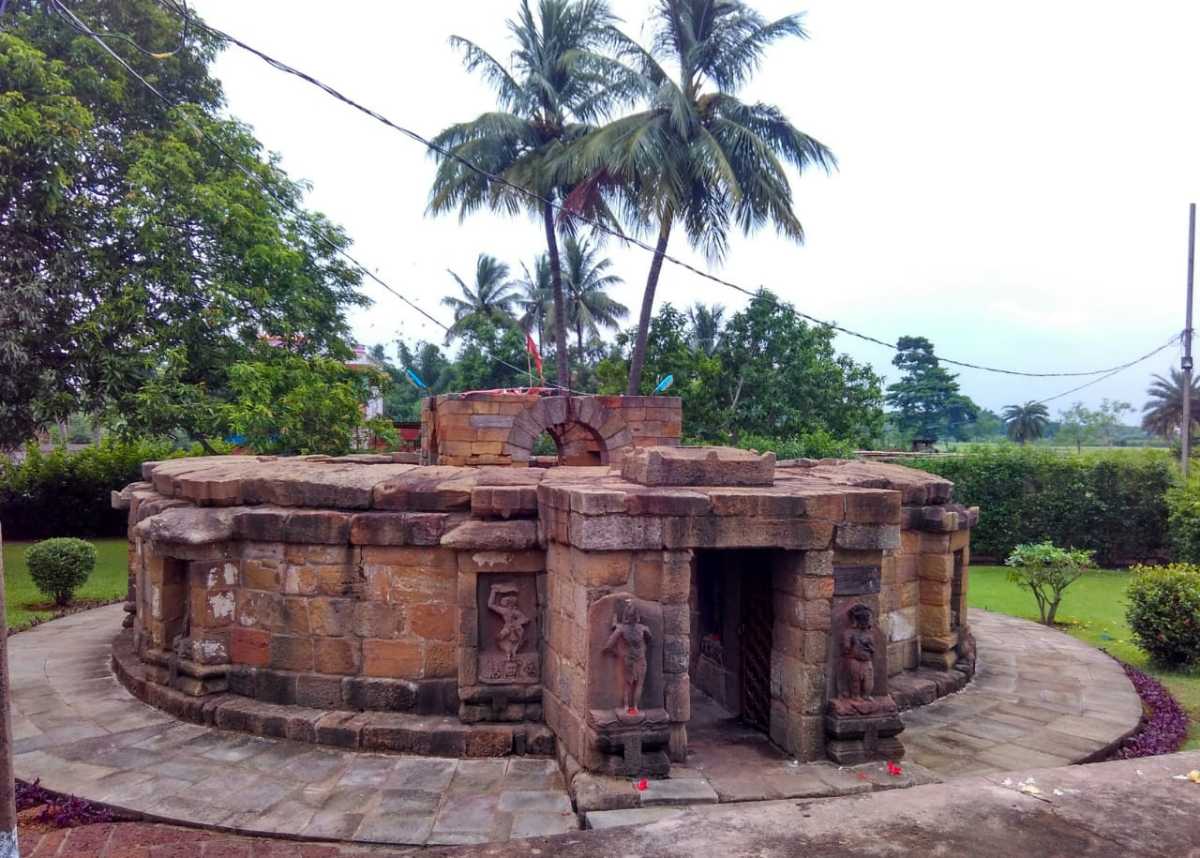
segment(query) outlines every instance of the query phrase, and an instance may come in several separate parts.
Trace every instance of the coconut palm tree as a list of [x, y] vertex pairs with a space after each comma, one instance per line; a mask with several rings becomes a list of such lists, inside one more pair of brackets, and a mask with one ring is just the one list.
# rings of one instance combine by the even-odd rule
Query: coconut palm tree
[[584, 331], [591, 337], [599, 337], [601, 328], [615, 330], [628, 315], [629, 308], [607, 295], [607, 289], [624, 282], [622, 278], [610, 272], [612, 261], [600, 255], [600, 248], [592, 242], [572, 236], [565, 240], [563, 276], [567, 305], [567, 318], [577, 334], [577, 344], [581, 362], [584, 354]]
[[[1179, 434], [1183, 419], [1183, 375], [1182, 370], [1171, 368], [1168, 379], [1158, 374], [1153, 375], [1151, 384], [1147, 390], [1148, 400], [1143, 408], [1142, 428], [1152, 434], [1171, 440]], [[1191, 395], [1193, 434], [1195, 430], [1195, 424], [1200, 423], [1196, 412], [1200, 409], [1200, 379], [1193, 378]]]
[[[780, 233], [799, 242], [804, 238], [802, 227], [792, 208], [792, 192], [784, 166], [787, 162], [799, 172], [815, 164], [830, 170], [836, 162], [828, 147], [794, 127], [780, 109], [769, 104], [744, 102], [734, 95], [756, 72], [766, 48], [784, 36], [806, 37], [798, 14], [771, 22], [739, 0], [656, 0], [654, 14], [656, 29], [649, 51], [624, 37], [618, 46], [624, 67], [635, 76], [648, 103], [645, 109], [611, 122], [572, 147], [570, 166], [579, 183], [569, 202], [579, 206], [591, 193], [616, 195], [621, 211], [633, 225], [657, 230], [655, 252], [648, 273], [628, 379], [628, 394], [639, 393], [648, 330], [659, 276], [673, 227], [680, 225], [693, 246], [703, 249], [710, 259], [719, 260], [726, 250], [729, 228], [735, 225], [747, 233], [769, 221]], [[628, 85], [617, 72], [613, 74], [624, 90]], [[674, 79], [663, 66], [679, 70]]]
[[517, 321], [521, 328], [527, 332], [536, 332], [537, 344], [540, 352], [543, 343], [544, 323], [552, 304], [552, 290], [548, 254], [540, 254], [535, 257], [532, 271], [522, 262], [523, 275], [515, 284], [519, 291], [517, 305], [522, 312]]
[[1023, 445], [1030, 440], [1035, 440], [1042, 437], [1049, 420], [1048, 408], [1042, 403], [1034, 401], [1029, 401], [1022, 405], [1010, 405], [1005, 408], [1002, 414], [1009, 438]]
[[[541, 218], [544, 227], [551, 284], [558, 311], [554, 323], [558, 383], [565, 388], [569, 383], [565, 309], [553, 203], [568, 191], [545, 166], [567, 143], [584, 135], [604, 115], [618, 94], [613, 81], [598, 72], [596, 52], [611, 42], [614, 19], [605, 0], [539, 0], [536, 16], [527, 0], [522, 0], [517, 18], [507, 23], [516, 47], [511, 55], [512, 71], [486, 51], [466, 38], [452, 37], [451, 44], [462, 51], [467, 71], [478, 72], [495, 91], [499, 109], [445, 129], [433, 140], [437, 146], [463, 159], [441, 157], [427, 209], [435, 215], [457, 209], [461, 218], [482, 207], [514, 214], [524, 210]], [[529, 194], [489, 179], [478, 170], [499, 176]]]
[[509, 279], [509, 267], [488, 254], [481, 253], [478, 257], [473, 285], [469, 287], [458, 274], [448, 268], [448, 272], [457, 283], [463, 297], [446, 296], [442, 300], [442, 304], [453, 309], [454, 322], [447, 331], [446, 338], [447, 344], [473, 324], [483, 320], [500, 325], [514, 325], [513, 305], [518, 299], [518, 295]]
[[692, 327], [691, 338], [693, 347], [707, 355], [711, 356], [715, 351], [720, 341], [725, 309], [722, 304], [715, 304], [709, 307], [700, 302], [696, 302], [692, 308], [688, 310], [687, 314]]

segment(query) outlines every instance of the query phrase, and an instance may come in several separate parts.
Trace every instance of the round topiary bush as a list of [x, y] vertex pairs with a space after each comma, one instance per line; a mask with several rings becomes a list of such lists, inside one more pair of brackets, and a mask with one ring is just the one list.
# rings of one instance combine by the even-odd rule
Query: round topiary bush
[[67, 605], [75, 591], [86, 582], [95, 566], [97, 556], [95, 547], [89, 542], [75, 538], [53, 538], [35, 544], [27, 550], [25, 558], [32, 580], [42, 593], [53, 598], [58, 605]]
[[1172, 564], [1164, 567], [1134, 567], [1131, 582], [1127, 592], [1128, 604], [1126, 617], [1136, 642], [1156, 661], [1164, 665], [1181, 666], [1200, 662], [1200, 566], [1189, 564]]

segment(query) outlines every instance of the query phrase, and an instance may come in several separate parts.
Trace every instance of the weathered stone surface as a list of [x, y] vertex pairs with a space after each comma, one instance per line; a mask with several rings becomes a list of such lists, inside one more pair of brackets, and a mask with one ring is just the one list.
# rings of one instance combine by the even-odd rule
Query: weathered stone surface
[[537, 545], [537, 525], [531, 521], [521, 520], [517, 521], [468, 521], [461, 524], [442, 537], [441, 544], [446, 547], [462, 550], [518, 551], [532, 548]]
[[646, 486], [769, 486], [774, 482], [775, 453], [756, 454], [751, 451], [722, 447], [685, 448], [675, 447], [647, 447], [630, 451], [623, 459], [621, 472], [624, 479]]
[[167, 509], [140, 522], [135, 529], [136, 536], [148, 541], [178, 545], [201, 545], [226, 542], [234, 537], [234, 512], [227, 508], [214, 509], [180, 506]]

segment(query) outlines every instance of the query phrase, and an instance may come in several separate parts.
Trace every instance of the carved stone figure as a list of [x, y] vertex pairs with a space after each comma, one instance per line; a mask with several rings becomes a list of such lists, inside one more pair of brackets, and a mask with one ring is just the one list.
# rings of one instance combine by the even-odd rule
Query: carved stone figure
[[850, 624], [843, 633], [841, 644], [844, 675], [846, 682], [846, 696], [855, 700], [868, 699], [873, 695], [875, 684], [874, 670], [875, 648], [875, 634], [872, 624], [872, 616], [870, 608], [862, 604], [858, 604], [849, 609], [848, 616]]
[[644, 625], [632, 600], [626, 600], [619, 605], [613, 619], [612, 631], [601, 651], [617, 656], [620, 674], [623, 704], [628, 714], [637, 714], [647, 674], [647, 647], [652, 637], [649, 627]]
[[514, 661], [524, 641], [526, 627], [531, 621], [518, 607], [519, 588], [515, 585], [507, 584], [496, 584], [491, 586], [488, 603], [488, 608], [501, 617], [503, 624], [495, 636], [497, 646], [509, 661]]

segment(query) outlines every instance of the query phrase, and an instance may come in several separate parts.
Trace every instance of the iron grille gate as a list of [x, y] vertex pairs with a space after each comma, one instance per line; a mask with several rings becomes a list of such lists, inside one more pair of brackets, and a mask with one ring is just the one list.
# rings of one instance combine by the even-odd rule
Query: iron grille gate
[[741, 625], [739, 642], [742, 656], [740, 668], [741, 682], [741, 712], [743, 720], [750, 725], [765, 732], [769, 732], [771, 659], [773, 618], [773, 602], [770, 570], [745, 570], [740, 579], [741, 589]]

